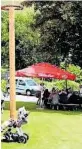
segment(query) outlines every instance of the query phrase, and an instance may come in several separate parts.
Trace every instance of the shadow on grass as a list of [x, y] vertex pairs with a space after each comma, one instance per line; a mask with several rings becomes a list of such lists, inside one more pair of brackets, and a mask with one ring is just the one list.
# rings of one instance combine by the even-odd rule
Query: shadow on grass
[[47, 113], [53, 114], [54, 113], [68, 115], [77, 115], [82, 114], [82, 110], [76, 111], [68, 111], [58, 110], [44, 109], [34, 109], [36, 110], [31, 109], [30, 112], [34, 112]]
[[[17, 111], [20, 107], [24, 106], [27, 110], [29, 110], [31, 112], [37, 112], [44, 113], [48, 113], [52, 114], [55, 113], [67, 115], [78, 115], [82, 114], [82, 110], [75, 111], [71, 111], [59, 110], [43, 109], [36, 109], [39, 107], [34, 103], [27, 102], [29, 103], [25, 102], [16, 102]], [[5, 102], [5, 110], [9, 110], [9, 102]]]

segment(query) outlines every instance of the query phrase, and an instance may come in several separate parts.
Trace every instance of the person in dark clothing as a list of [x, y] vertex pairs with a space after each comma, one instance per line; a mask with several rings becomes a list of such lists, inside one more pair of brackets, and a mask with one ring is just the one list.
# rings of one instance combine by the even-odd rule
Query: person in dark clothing
[[43, 94], [43, 98], [48, 98], [50, 94], [51, 93], [47, 90], [49, 89], [46, 89]]
[[47, 107], [48, 98], [50, 94], [51, 93], [47, 90], [49, 89], [45, 89], [45, 91], [44, 91], [42, 100], [45, 106]]
[[66, 89], [66, 92], [68, 96], [69, 90], [70, 89]]
[[63, 89], [59, 94], [60, 98], [59, 102], [60, 100], [60, 103], [66, 104], [67, 102], [67, 94]]
[[70, 104], [71, 103], [76, 104], [80, 104], [81, 100], [80, 102], [80, 98], [78, 94], [77, 96], [73, 91], [73, 93], [68, 100]]

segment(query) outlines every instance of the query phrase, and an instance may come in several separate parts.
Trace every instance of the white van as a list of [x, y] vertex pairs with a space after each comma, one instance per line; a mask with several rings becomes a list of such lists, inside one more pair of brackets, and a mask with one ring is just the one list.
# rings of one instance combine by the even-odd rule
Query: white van
[[[35, 95], [39, 92], [41, 92], [41, 86], [34, 81], [33, 79], [24, 77], [17, 77], [15, 78], [16, 88], [16, 93], [24, 94], [29, 95]], [[7, 90], [8, 94], [10, 91], [10, 87], [9, 80], [11, 79], [8, 79]]]

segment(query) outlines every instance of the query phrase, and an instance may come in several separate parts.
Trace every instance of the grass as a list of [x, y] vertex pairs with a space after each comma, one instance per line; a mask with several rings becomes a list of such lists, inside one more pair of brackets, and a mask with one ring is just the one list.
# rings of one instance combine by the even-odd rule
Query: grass
[[[23, 126], [23, 128], [24, 132], [28, 133], [30, 137], [29, 142], [25, 144], [11, 143], [2, 143], [2, 149], [82, 149], [82, 113], [80, 112], [66, 111], [42, 110], [31, 110], [30, 112], [29, 119], [29, 123]], [[2, 121], [7, 120], [9, 116], [9, 111], [7, 110], [5, 110], [3, 114]]]
[[[16, 101], [16, 109], [18, 109], [23, 106], [25, 107], [25, 109], [31, 110], [35, 110], [37, 107], [36, 103], [28, 102]], [[10, 101], [5, 101], [5, 110], [9, 110], [10, 105], [9, 102]]]

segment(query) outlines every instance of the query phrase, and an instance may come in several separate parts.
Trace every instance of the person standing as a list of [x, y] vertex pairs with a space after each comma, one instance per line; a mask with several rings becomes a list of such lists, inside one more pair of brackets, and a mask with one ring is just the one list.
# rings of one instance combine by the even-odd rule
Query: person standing
[[4, 98], [5, 98], [2, 91], [1, 92], [1, 113], [3, 113], [4, 103]]
[[52, 109], [56, 108], [58, 111], [59, 107], [58, 105], [59, 103], [59, 99], [60, 99], [57, 89], [56, 91], [54, 87], [52, 90], [52, 92], [49, 97], [49, 98], [51, 101], [51, 107]]
[[42, 101], [44, 106], [47, 107], [48, 106], [47, 102], [48, 104], [48, 100], [50, 93], [47, 88], [46, 90], [45, 88], [45, 92], [44, 90]]
[[44, 83], [40, 83], [40, 93], [38, 97], [37, 105], [39, 105], [41, 109], [43, 106], [43, 104], [42, 100], [44, 91], [46, 88], [45, 89]]
[[80, 89], [79, 94], [80, 92], [80, 97], [82, 97], [82, 85], [80, 85]]

